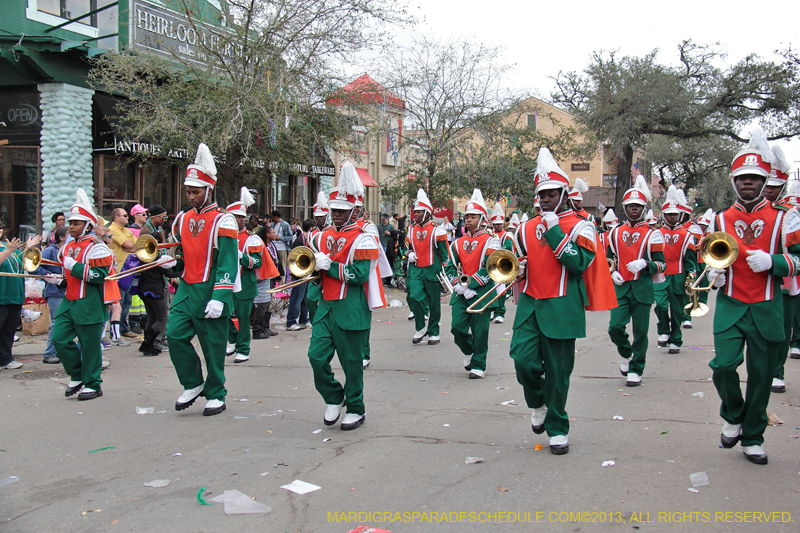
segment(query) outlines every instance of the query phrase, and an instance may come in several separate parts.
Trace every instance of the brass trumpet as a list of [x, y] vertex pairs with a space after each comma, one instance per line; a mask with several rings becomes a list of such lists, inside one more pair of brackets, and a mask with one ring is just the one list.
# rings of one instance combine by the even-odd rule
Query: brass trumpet
[[698, 286], [703, 277], [707, 276], [710, 268], [723, 269], [730, 267], [738, 257], [739, 251], [738, 244], [732, 236], [724, 232], [715, 232], [706, 236], [701, 245], [700, 254], [707, 266], [703, 272], [690, 283], [690, 277], [687, 277], [686, 290], [692, 297], [692, 303], [685, 306], [685, 310], [692, 316], [702, 316], [708, 313], [708, 305], [698, 302], [697, 291], [711, 291], [714, 279], [709, 278], [709, 286], [704, 288]]
[[265, 291], [268, 294], [272, 294], [316, 280], [320, 278], [319, 274], [312, 276], [311, 275], [315, 268], [316, 262], [314, 252], [308, 247], [302, 245], [291, 250], [287, 257], [288, 268], [292, 276], [299, 279], [272, 289]]
[[502, 296], [522, 278], [519, 274], [520, 268], [519, 260], [511, 251], [504, 249], [500, 249], [491, 253], [487, 259], [487, 273], [492, 280], [499, 284], [508, 284], [504, 291], [498, 294], [479, 310], [474, 307], [488, 296], [491, 295], [492, 291], [487, 292], [467, 308], [467, 313], [482, 313], [493, 303]]
[[147, 270], [159, 265], [153, 262], [159, 257], [159, 249], [173, 247], [181, 245], [180, 242], [159, 244], [153, 236], [149, 235], [142, 235], [135, 241], [135, 253], [141, 262], [146, 264], [141, 265], [105, 278], [107, 280], [115, 280]]

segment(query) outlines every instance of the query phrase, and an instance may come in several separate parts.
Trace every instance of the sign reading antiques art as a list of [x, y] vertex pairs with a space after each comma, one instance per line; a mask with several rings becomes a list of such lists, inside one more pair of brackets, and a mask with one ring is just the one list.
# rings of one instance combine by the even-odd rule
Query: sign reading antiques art
[[206, 50], [209, 48], [224, 47], [221, 56], [232, 57], [240, 50], [232, 43], [225, 43], [223, 36], [224, 29], [217, 29], [191, 20], [186, 16], [142, 0], [132, 0], [130, 12], [130, 46], [135, 49], [153, 54], [169, 60], [179, 60], [205, 67], [208, 62]]

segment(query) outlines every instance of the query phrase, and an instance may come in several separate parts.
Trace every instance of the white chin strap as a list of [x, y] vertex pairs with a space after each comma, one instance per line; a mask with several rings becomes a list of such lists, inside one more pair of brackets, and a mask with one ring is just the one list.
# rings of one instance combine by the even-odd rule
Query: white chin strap
[[768, 179], [765, 179], [763, 185], [757, 198], [749, 202], [741, 198], [739, 194], [738, 190], [735, 185], [735, 177], [731, 174], [730, 178], [732, 186], [733, 186], [734, 192], [738, 200], [743, 203], [752, 203], [760, 201], [761, 198], [763, 198], [764, 188], [766, 187]]
[[[633, 223], [637, 223], [643, 220], [644, 221], [646, 204], [645, 204], [639, 217], [635, 220], [631, 220], [630, 216], [629, 216], [626, 211], [626, 216], [628, 216], [629, 221]], [[623, 210], [624, 208], [624, 203], [623, 205]]]

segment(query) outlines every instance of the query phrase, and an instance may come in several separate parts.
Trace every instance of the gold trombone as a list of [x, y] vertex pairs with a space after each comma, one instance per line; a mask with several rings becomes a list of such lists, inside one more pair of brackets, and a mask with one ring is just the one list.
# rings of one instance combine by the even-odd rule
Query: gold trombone
[[707, 266], [704, 270], [696, 279], [692, 280], [691, 276], [687, 277], [686, 291], [692, 298], [692, 303], [685, 306], [685, 310], [692, 316], [702, 316], [708, 313], [708, 306], [698, 301], [697, 292], [702, 291], [710, 291], [714, 280], [710, 279], [709, 287], [702, 288], [697, 285], [705, 277], [712, 268], [719, 269], [725, 269], [731, 266], [737, 258], [739, 253], [738, 244], [732, 236], [724, 232], [714, 232], [704, 238], [700, 248], [700, 255]]
[[153, 236], [149, 235], [143, 235], [136, 239], [134, 252], [142, 263], [147, 263], [130, 269], [126, 271], [122, 271], [118, 273], [104, 278], [107, 280], [115, 280], [153, 268], [160, 264], [155, 262], [159, 255], [159, 249], [173, 247], [181, 245], [180, 242], [159, 244]]
[[320, 279], [320, 275], [310, 276], [315, 268], [316, 262], [314, 252], [308, 247], [302, 245], [291, 250], [287, 257], [288, 268], [293, 277], [298, 278], [294, 281], [266, 291], [266, 294], [272, 294], [310, 282]]
[[29, 274], [17, 273], [0, 273], [0, 276], [9, 277], [23, 277], [37, 279], [42, 279], [48, 277], [45, 275], [34, 275], [29, 273], [37, 270], [41, 264], [63, 267], [62, 263], [55, 261], [44, 259], [43, 260], [41, 252], [38, 248], [32, 247], [24, 251], [22, 257], [22, 263], [24, 270]]
[[500, 249], [491, 253], [487, 259], [487, 273], [492, 280], [499, 284], [508, 284], [504, 291], [498, 294], [479, 310], [474, 307], [488, 296], [491, 295], [492, 291], [488, 291], [474, 302], [467, 309], [467, 313], [482, 313], [493, 303], [501, 297], [504, 297], [506, 292], [523, 278], [519, 276], [520, 266], [518, 258], [511, 251], [504, 249]]

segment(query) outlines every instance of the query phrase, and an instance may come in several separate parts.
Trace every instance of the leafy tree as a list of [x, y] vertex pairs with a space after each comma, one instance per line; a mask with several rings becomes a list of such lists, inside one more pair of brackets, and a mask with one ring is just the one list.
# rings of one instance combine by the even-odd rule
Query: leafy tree
[[771, 139], [787, 138], [800, 134], [800, 122], [795, 118], [800, 107], [800, 95], [797, 70], [786, 61], [777, 63], [751, 55], [726, 69], [715, 66], [725, 57], [718, 49], [685, 41], [678, 46], [679, 64], [673, 67], [657, 63], [656, 50], [642, 57], [620, 56], [615, 52], [595, 52], [584, 72], [561, 72], [555, 77], [556, 89], [552, 96], [556, 103], [563, 105], [600, 138], [607, 140], [613, 151], [618, 155], [616, 203], [620, 206], [622, 194], [631, 182], [631, 167], [635, 147], [641, 147], [649, 135], [663, 135], [679, 142], [715, 135], [743, 142], [740, 132], [754, 121], [763, 124]]

